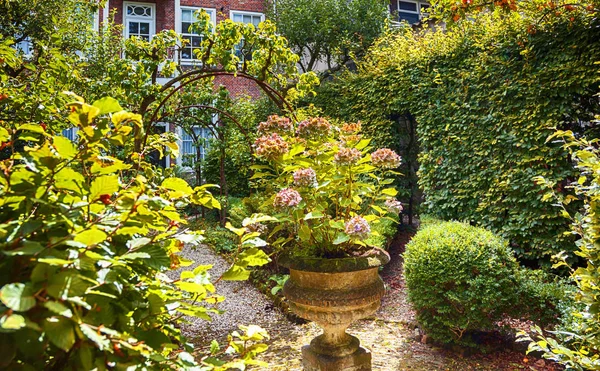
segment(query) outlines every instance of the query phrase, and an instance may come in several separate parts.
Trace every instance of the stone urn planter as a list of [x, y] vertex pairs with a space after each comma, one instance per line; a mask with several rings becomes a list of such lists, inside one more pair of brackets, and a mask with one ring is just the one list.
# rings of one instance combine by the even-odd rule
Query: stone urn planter
[[323, 329], [323, 333], [312, 340], [310, 344], [302, 347], [302, 359], [305, 371], [356, 371], [371, 370], [371, 353], [360, 346], [359, 339], [346, 333], [346, 329], [355, 321], [374, 314], [379, 307], [385, 291], [384, 284], [378, 273], [378, 268], [389, 261], [389, 256], [382, 251], [367, 257], [328, 259], [281, 256], [277, 263], [290, 269], [290, 277], [284, 286], [283, 293], [288, 300], [291, 310], [300, 317], [315, 322]]

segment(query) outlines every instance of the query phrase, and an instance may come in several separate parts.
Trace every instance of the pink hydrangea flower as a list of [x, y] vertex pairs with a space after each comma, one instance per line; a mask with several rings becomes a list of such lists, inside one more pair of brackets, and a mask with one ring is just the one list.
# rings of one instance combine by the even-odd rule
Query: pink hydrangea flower
[[347, 222], [345, 224], [345, 233], [353, 238], [357, 238], [363, 240], [367, 238], [371, 230], [369, 225], [367, 221], [362, 217], [357, 215], [352, 218]]
[[263, 134], [274, 133], [282, 134], [289, 133], [293, 131], [293, 127], [292, 123], [290, 119], [285, 117], [281, 117], [277, 115], [272, 115], [268, 117], [267, 122], [261, 122], [258, 127], [258, 131]]
[[295, 190], [290, 188], [285, 188], [277, 193], [275, 197], [273, 202], [273, 206], [278, 209], [293, 207], [297, 206], [302, 200], [302, 198], [299, 193]]
[[356, 134], [360, 132], [361, 130], [361, 121], [354, 123], [344, 123], [341, 128], [341, 131], [346, 134]]
[[309, 139], [316, 139], [322, 137], [327, 137], [331, 130], [331, 125], [326, 119], [322, 118], [313, 118], [302, 121], [298, 125], [297, 133], [300, 138]]
[[377, 150], [371, 154], [371, 161], [374, 166], [385, 169], [393, 169], [399, 167], [401, 163], [401, 157], [392, 150], [386, 148], [382, 148]]
[[340, 148], [338, 152], [334, 156], [334, 162], [339, 165], [352, 165], [357, 163], [360, 159], [362, 155], [360, 151], [355, 148]]
[[394, 198], [388, 198], [385, 202], [384, 204], [386, 208], [389, 212], [397, 215], [401, 213], [403, 209], [403, 206], [401, 202]]
[[270, 134], [269, 136], [265, 135], [260, 137], [255, 141], [254, 146], [256, 155], [268, 159], [274, 159], [283, 155], [288, 152], [288, 144], [282, 137], [275, 133]]
[[311, 168], [307, 168], [305, 169], [298, 169], [293, 173], [294, 185], [301, 187], [316, 187], [317, 183], [316, 172]]

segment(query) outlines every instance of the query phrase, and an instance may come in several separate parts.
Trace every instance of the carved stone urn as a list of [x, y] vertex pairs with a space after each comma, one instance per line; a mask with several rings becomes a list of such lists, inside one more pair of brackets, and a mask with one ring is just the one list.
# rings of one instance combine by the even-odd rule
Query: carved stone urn
[[385, 252], [381, 251], [373, 255], [366, 257], [328, 259], [282, 256], [278, 259], [279, 264], [290, 269], [290, 277], [283, 288], [283, 293], [288, 300], [291, 310], [300, 317], [315, 322], [323, 329], [323, 333], [302, 348], [302, 359], [305, 371], [361, 371], [371, 370], [371, 353], [360, 346], [359, 339], [346, 333], [346, 329], [355, 321], [374, 314], [379, 307], [385, 291], [384, 284], [378, 273], [379, 267], [389, 262], [389, 257]]

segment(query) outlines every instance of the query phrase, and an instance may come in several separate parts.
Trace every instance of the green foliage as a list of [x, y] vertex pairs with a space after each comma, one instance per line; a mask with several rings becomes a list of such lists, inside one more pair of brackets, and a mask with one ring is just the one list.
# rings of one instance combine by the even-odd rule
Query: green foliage
[[342, 66], [354, 58], [363, 56], [368, 48], [379, 35], [384, 31], [386, 20], [388, 16], [388, 5], [385, 1], [377, 0], [356, 0], [349, 2], [342, 0], [324, 0], [320, 1], [302, 0], [278, 0], [272, 1], [270, 18], [274, 19], [280, 32], [288, 41], [293, 51], [304, 58], [299, 60], [299, 64], [303, 71], [316, 71], [320, 63], [326, 64], [329, 72]]
[[396, 221], [390, 216], [401, 212], [402, 206], [395, 198], [397, 192], [391, 185], [392, 181], [388, 176], [400, 174], [393, 170], [400, 165], [401, 159], [396, 153], [388, 149], [372, 150], [369, 139], [361, 134], [361, 125], [357, 123], [334, 127], [325, 118], [312, 118], [296, 123], [287, 118], [274, 115], [259, 125], [258, 132], [263, 135], [255, 141], [255, 156], [265, 164], [252, 166], [257, 185], [267, 196], [267, 201], [258, 207], [273, 206], [270, 214], [276, 217], [279, 223], [270, 235], [276, 240], [271, 245], [277, 249], [288, 249], [291, 254], [307, 255], [321, 257], [341, 257], [368, 251], [374, 247], [381, 248], [383, 244], [379, 234], [372, 226], [386, 219]]
[[559, 313], [560, 302], [564, 297], [564, 288], [552, 283], [545, 283], [534, 275], [521, 270], [506, 242], [489, 231], [457, 222], [446, 222], [430, 225], [419, 231], [406, 247], [404, 269], [409, 299], [415, 306], [418, 320], [433, 339], [445, 343], [476, 346], [471, 336], [474, 331], [493, 329], [498, 321], [508, 315], [525, 316], [543, 312], [543, 318], [531, 317], [538, 320], [555, 321]]
[[[600, 216], [599, 212], [600, 154], [598, 147], [598, 140], [577, 139], [572, 132], [558, 131], [553, 137], [560, 138], [575, 160], [579, 176], [577, 182], [573, 182], [571, 186], [584, 203], [583, 213], [569, 214], [565, 205], [570, 200], [555, 193], [553, 198], [558, 198], [563, 213], [570, 216], [572, 223], [572, 232], [580, 238], [577, 242], [577, 254], [585, 260], [585, 264], [573, 270], [571, 276], [577, 287], [575, 298], [576, 303], [571, 309], [565, 326], [549, 334], [538, 328], [534, 342], [527, 334], [522, 334], [525, 341], [531, 341], [528, 351], [542, 351], [545, 358], [551, 359], [564, 365], [570, 370], [600, 370], [600, 341], [598, 334], [600, 330], [599, 291], [600, 274], [597, 267], [600, 262], [599, 235]], [[537, 181], [552, 190], [552, 182], [541, 178]], [[556, 266], [565, 265], [565, 261], [559, 261]]]
[[[178, 209], [189, 203], [210, 207], [219, 207], [205, 186], [192, 188], [182, 179], [165, 177], [144, 159], [147, 152], [170, 145], [168, 137], [150, 136], [148, 144], [140, 153], [131, 153], [129, 164], [118, 159], [113, 155], [134, 140], [131, 132], [142, 124], [140, 115], [125, 112], [113, 98], [103, 98], [89, 105], [77, 97], [70, 105], [69, 121], [81, 129], [77, 143], [49, 134], [40, 125], [24, 124], [14, 129], [0, 128], [0, 144], [12, 148], [10, 157], [0, 162], [0, 281], [0, 347], [3, 353], [0, 366], [11, 369], [100, 369], [118, 368], [159, 370], [192, 369], [223, 370], [245, 364], [261, 364], [251, 358], [257, 353], [266, 350], [266, 345], [259, 343], [266, 335], [254, 326], [246, 327], [243, 334], [233, 333], [226, 348], [221, 351], [216, 343], [209, 355], [202, 355], [196, 360], [189, 354], [193, 350], [176, 326], [180, 316], [195, 316], [208, 320], [215, 311], [206, 307], [224, 299], [216, 294], [206, 264], [181, 273], [179, 280], [172, 280], [164, 274], [168, 269], [192, 264], [177, 253], [185, 246], [198, 243], [202, 238], [198, 232], [189, 230]], [[257, 248], [261, 243], [248, 233], [240, 235], [245, 247], [233, 265], [245, 268], [266, 263], [269, 258]], [[226, 361], [218, 361], [213, 357], [226, 353], [235, 356]], [[25, 144], [20, 152], [14, 150], [17, 143]]]
[[[533, 182], [534, 176], [543, 176], [562, 188], [575, 173], [567, 152], [561, 146], [545, 141], [555, 127], [568, 128], [578, 133], [597, 130], [580, 122], [589, 121], [598, 108], [598, 101], [594, 96], [600, 83], [600, 76], [594, 63], [600, 59], [600, 38], [599, 17], [578, 7], [567, 17], [544, 17], [545, 11], [507, 14], [483, 13], [446, 31], [427, 30], [423, 33], [401, 30], [380, 39], [371, 50], [366, 62], [359, 66], [359, 74], [347, 76], [333, 86], [329, 97], [339, 97], [328, 104], [355, 115], [365, 112], [364, 126], [386, 133], [395, 129], [392, 118], [409, 113], [415, 118], [420, 146], [419, 183], [424, 192], [426, 212], [443, 219], [467, 220], [490, 229], [508, 239], [520, 258], [548, 262], [551, 255], [563, 250], [573, 250], [573, 237], [562, 233], [568, 230], [568, 223]], [[574, 202], [569, 208], [574, 209], [579, 205]]]

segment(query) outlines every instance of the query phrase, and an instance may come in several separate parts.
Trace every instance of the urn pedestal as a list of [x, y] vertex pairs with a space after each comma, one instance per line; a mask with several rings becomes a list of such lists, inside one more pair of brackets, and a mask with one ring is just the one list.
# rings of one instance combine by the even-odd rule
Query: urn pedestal
[[313, 321], [323, 329], [323, 333], [312, 340], [310, 344], [302, 347], [302, 359], [305, 371], [364, 371], [371, 370], [371, 353], [360, 346], [359, 339], [346, 333], [346, 329], [355, 321], [374, 314], [379, 307], [385, 291], [384, 284], [378, 273], [378, 268], [389, 261], [389, 256], [382, 251], [376, 255], [367, 257], [334, 259], [300, 258], [281, 257], [278, 263], [290, 269], [290, 277], [284, 286], [283, 291], [293, 312], [302, 318]]

